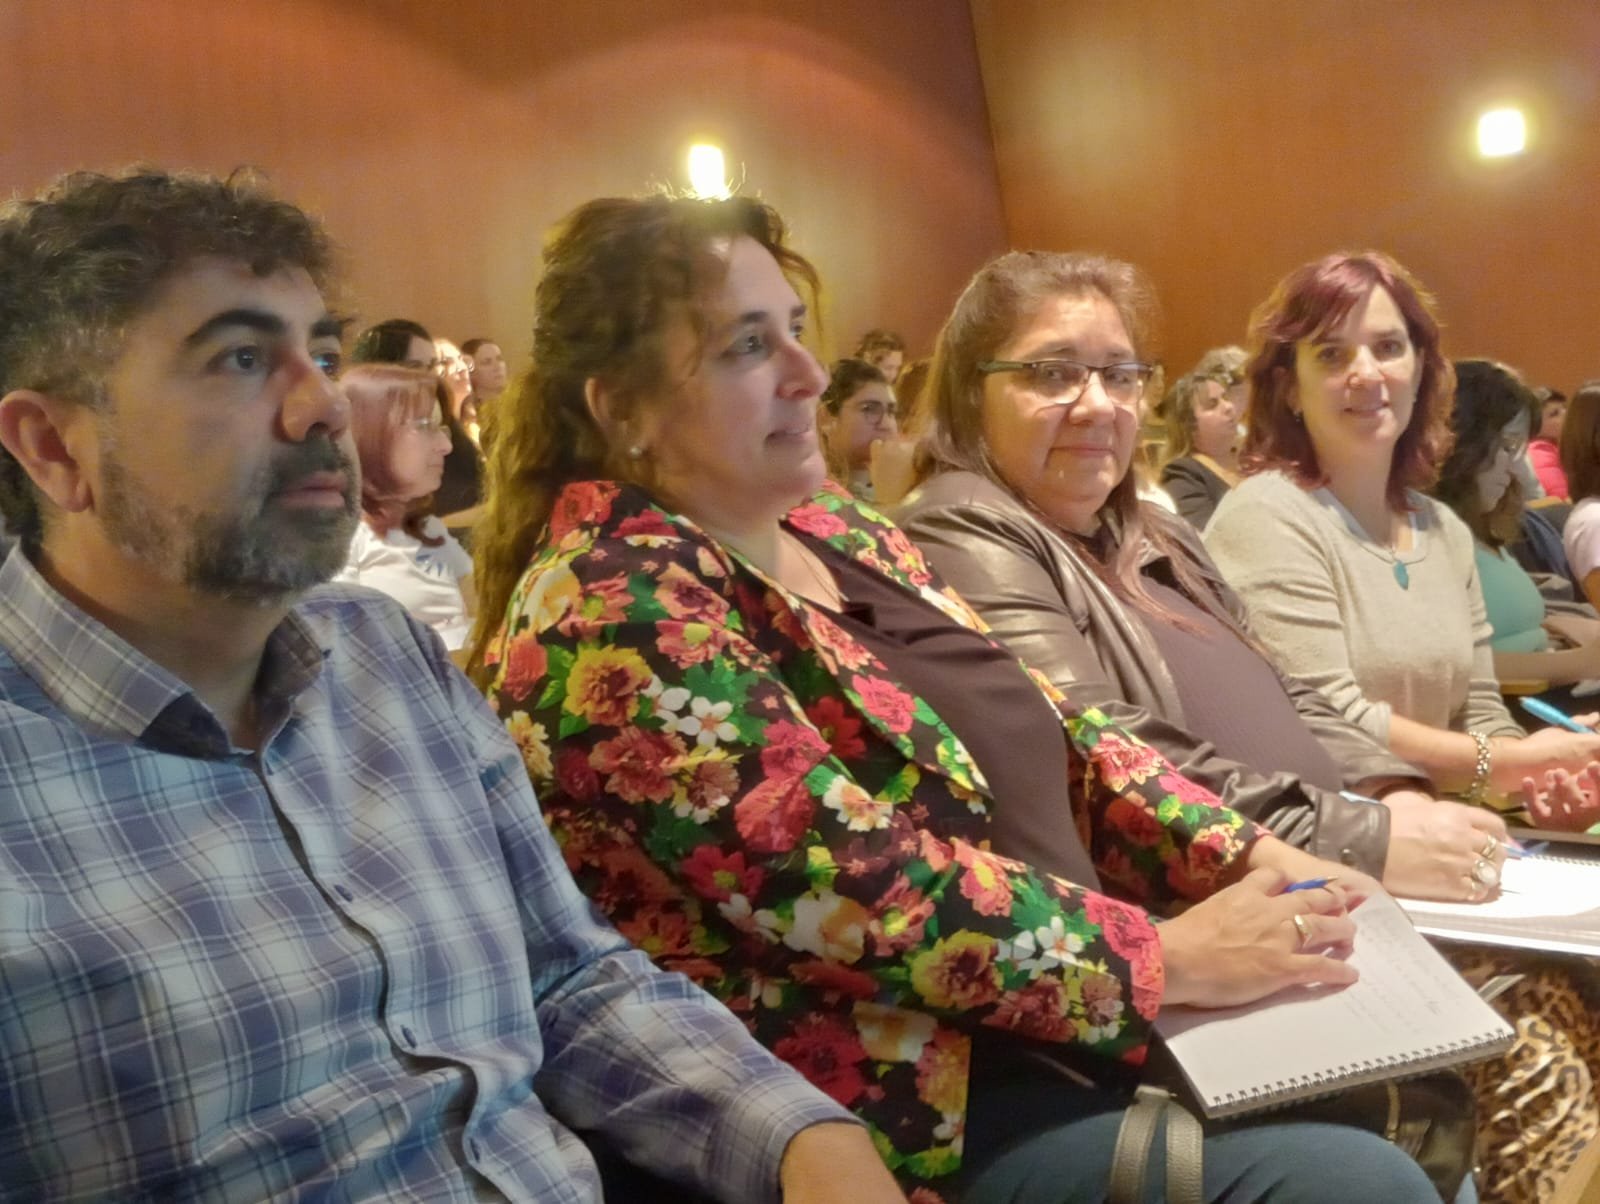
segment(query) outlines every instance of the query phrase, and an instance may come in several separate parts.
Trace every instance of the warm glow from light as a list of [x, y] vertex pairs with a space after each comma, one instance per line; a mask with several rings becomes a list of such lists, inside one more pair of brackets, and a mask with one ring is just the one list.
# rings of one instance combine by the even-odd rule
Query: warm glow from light
[[725, 199], [731, 195], [726, 179], [724, 155], [720, 148], [711, 144], [702, 143], [691, 146], [688, 153], [688, 171], [691, 190], [698, 197], [709, 199]]
[[1500, 108], [1483, 112], [1478, 123], [1478, 143], [1480, 154], [1486, 157], [1501, 157], [1520, 154], [1526, 147], [1526, 124], [1522, 112], [1515, 108]]

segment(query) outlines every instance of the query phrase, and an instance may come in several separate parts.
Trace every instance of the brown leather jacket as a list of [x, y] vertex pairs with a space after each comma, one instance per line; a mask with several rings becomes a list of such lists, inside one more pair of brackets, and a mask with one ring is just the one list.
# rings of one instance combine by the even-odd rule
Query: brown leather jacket
[[[1261, 822], [1288, 842], [1381, 877], [1388, 845], [1388, 809], [1348, 799], [1283, 772], [1263, 772], [1216, 755], [1214, 747], [1187, 731], [1177, 692], [1156, 644], [1140, 617], [1113, 594], [1064, 539], [998, 485], [975, 473], [946, 471], [930, 479], [906, 498], [893, 515], [945, 578], [1021, 658], [1043, 672], [1078, 705], [1098, 707], [1168, 757], [1184, 775], [1209, 787], [1233, 808]], [[1366, 793], [1395, 783], [1430, 790], [1426, 777], [1338, 714], [1316, 689], [1279, 672], [1294, 707], [1342, 771], [1346, 788]], [[1149, 506], [1150, 522], [1158, 522], [1216, 595], [1204, 607], [1245, 634], [1243, 605], [1226, 585], [1189, 524]], [[1162, 558], [1148, 545], [1145, 568]]]

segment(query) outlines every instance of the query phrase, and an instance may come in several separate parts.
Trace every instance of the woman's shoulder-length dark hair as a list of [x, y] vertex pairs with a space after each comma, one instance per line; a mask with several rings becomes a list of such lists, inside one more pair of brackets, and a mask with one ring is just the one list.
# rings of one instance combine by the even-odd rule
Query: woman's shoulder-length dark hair
[[1574, 503], [1589, 497], [1600, 497], [1600, 379], [1585, 381], [1574, 393], [1569, 402], [1559, 442], [1559, 458], [1569, 486], [1568, 495]]
[[1296, 345], [1329, 331], [1379, 287], [1389, 292], [1400, 312], [1422, 368], [1411, 420], [1394, 448], [1387, 490], [1388, 503], [1396, 510], [1408, 509], [1407, 489], [1425, 490], [1432, 485], [1451, 444], [1449, 417], [1454, 388], [1453, 369], [1441, 350], [1441, 333], [1433, 298], [1408, 270], [1382, 251], [1338, 252], [1300, 266], [1283, 278], [1251, 316], [1249, 325], [1251, 358], [1246, 368], [1249, 390], [1246, 437], [1240, 459], [1245, 472], [1279, 469], [1308, 489], [1327, 482], [1306, 429], [1289, 404], [1296, 386]]
[[1514, 478], [1494, 505], [1486, 507], [1478, 489], [1477, 475], [1500, 451], [1504, 428], [1521, 414], [1527, 416], [1531, 426], [1540, 406], [1536, 395], [1509, 366], [1487, 359], [1457, 360], [1453, 365], [1456, 383], [1450, 421], [1455, 441], [1442, 466], [1433, 493], [1460, 516], [1479, 541], [1494, 550], [1518, 538], [1524, 503], [1521, 484]]

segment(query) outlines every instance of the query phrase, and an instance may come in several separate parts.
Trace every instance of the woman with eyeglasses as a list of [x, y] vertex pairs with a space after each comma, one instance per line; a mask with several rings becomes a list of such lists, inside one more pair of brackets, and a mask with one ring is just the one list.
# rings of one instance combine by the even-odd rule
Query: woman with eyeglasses
[[1174, 503], [1179, 514], [1202, 531], [1222, 496], [1238, 482], [1239, 423], [1243, 415], [1245, 394], [1241, 368], [1247, 356], [1241, 347], [1227, 346], [1208, 350], [1189, 374], [1177, 380], [1162, 405], [1167, 437], [1159, 482]]
[[[1188, 524], [1138, 500], [1132, 465], [1155, 301], [1141, 273], [1130, 264], [1097, 256], [1021, 251], [1001, 257], [976, 275], [941, 332], [930, 394], [929, 475], [894, 514], [906, 530], [1002, 640], [1079, 704], [1097, 707], [1163, 752], [1184, 774], [1216, 791], [1224, 801], [1319, 855], [1358, 865], [1398, 893], [1463, 901], [1480, 892], [1469, 872], [1485, 848], [1491, 868], [1500, 865], [1503, 822], [1476, 809], [1432, 801], [1426, 778], [1337, 714], [1320, 693], [1277, 672], [1247, 630], [1245, 615]], [[1379, 806], [1344, 798], [1342, 790], [1384, 799]], [[996, 848], [1026, 839], [999, 832]]]
[[[1492, 361], [1475, 359], [1455, 362], [1455, 401], [1450, 414], [1454, 444], [1432, 493], [1454, 511], [1472, 532], [1475, 562], [1490, 627], [1495, 675], [1501, 682], [1536, 681], [1559, 687], [1600, 676], [1600, 622], [1591, 616], [1548, 613], [1539, 587], [1507, 549], [1520, 535], [1524, 501], [1514, 467], [1526, 450], [1533, 422], [1541, 407], [1537, 396], [1510, 368]], [[1570, 707], [1571, 697], [1565, 696], [1560, 705]]]
[[[1137, 1079], [1159, 1003], [1233, 1004], [1260, 998], [1296, 980], [1349, 981], [1348, 966], [1314, 952], [1353, 935], [1343, 888], [1374, 889], [1365, 877], [1288, 847], [1224, 807], [1098, 713], [1074, 709], [988, 637], [898, 528], [826, 483], [814, 422], [826, 375], [803, 343], [813, 269], [785, 243], [782, 221], [760, 201], [651, 198], [589, 202], [547, 239], [529, 377], [501, 404], [479, 546], [481, 681], [520, 748], [576, 879], [619, 928], [666, 967], [687, 973], [744, 1017], [759, 1038], [863, 1120], [879, 1153], [919, 1204], [1103, 1198], [1129, 1083]], [[1268, 1124], [1206, 1140], [1207, 1196], [1221, 1198], [1233, 1173], [1252, 1198], [1343, 1199], [1355, 1164], [1375, 1200], [1435, 1198], [1417, 1164], [1370, 1133]], [[1027, 841], [1000, 857], [988, 842], [1010, 811], [1032, 815]], [[1330, 887], [1284, 894], [1289, 879], [1346, 875]], [[1038, 1096], [1024, 1102], [1000, 1089], [1020, 1080]], [[1110, 373], [1118, 388], [1142, 368]]]
[[466, 530], [476, 519], [481, 493], [482, 456], [476, 442], [459, 419], [471, 401], [457, 403], [455, 391], [460, 368], [420, 323], [407, 319], [390, 319], [363, 330], [352, 343], [351, 364], [386, 363], [435, 374], [438, 379], [438, 395], [451, 445], [433, 501], [433, 511], [454, 530]]
[[886, 375], [876, 366], [863, 360], [847, 358], [837, 362], [819, 403], [818, 429], [830, 475], [864, 502], [876, 501], [872, 470], [874, 445], [894, 439], [898, 432], [896, 399]]
[[372, 587], [397, 599], [413, 616], [433, 628], [452, 652], [462, 649], [471, 626], [471, 558], [431, 511], [432, 497], [439, 486], [450, 443], [434, 374], [392, 365], [371, 363], [350, 368], [339, 380], [351, 407], [351, 426], [360, 463], [362, 483], [362, 519], [353, 536], [347, 563], [336, 580]]

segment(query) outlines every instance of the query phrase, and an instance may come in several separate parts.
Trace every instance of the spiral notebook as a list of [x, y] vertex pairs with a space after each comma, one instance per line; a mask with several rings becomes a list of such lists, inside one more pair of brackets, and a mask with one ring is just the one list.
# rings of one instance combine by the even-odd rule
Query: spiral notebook
[[1377, 894], [1351, 912], [1357, 931], [1350, 961], [1360, 972], [1360, 980], [1344, 988], [1293, 988], [1247, 1006], [1205, 1010], [1176, 1004], [1161, 1010], [1155, 1026], [1209, 1118], [1235, 1116], [1333, 1093], [1363, 1083], [1405, 1077], [1492, 1056], [1511, 1046], [1513, 1031], [1417, 932], [1395, 900]]

